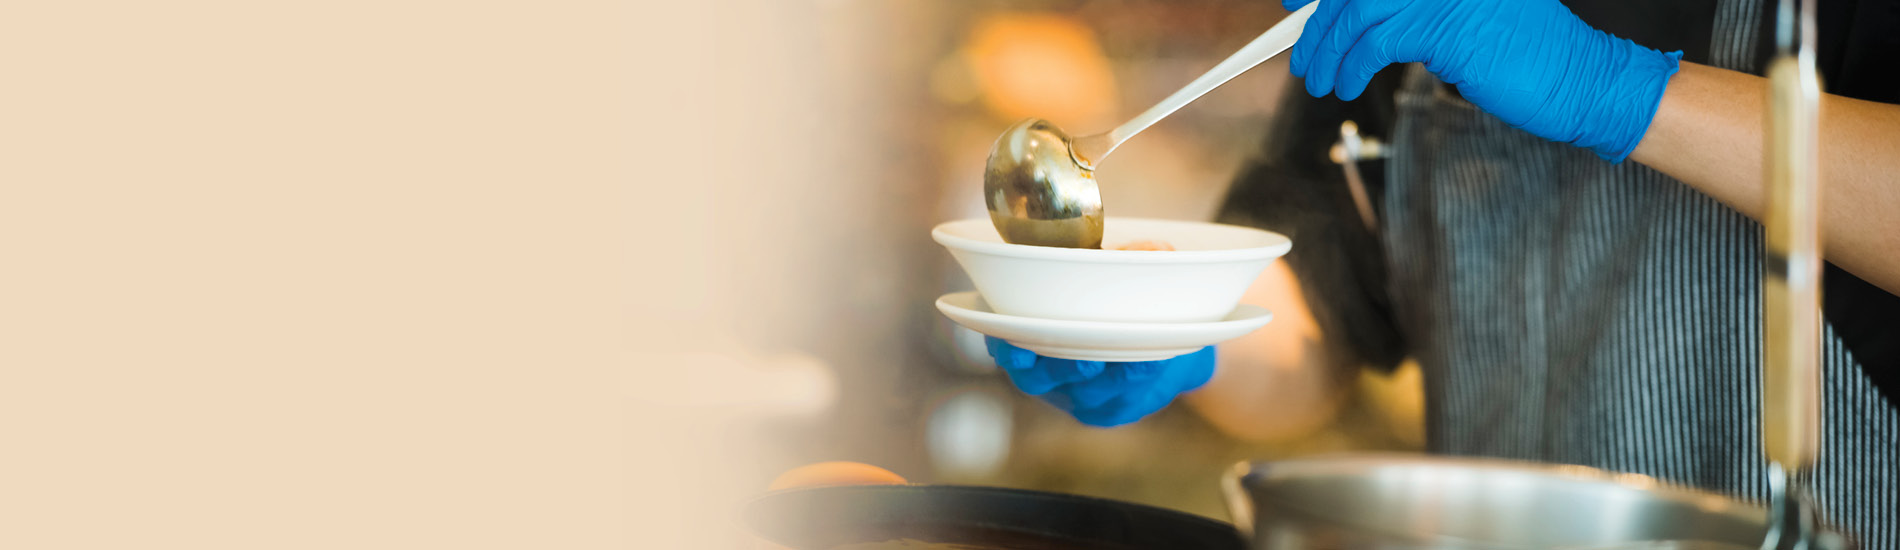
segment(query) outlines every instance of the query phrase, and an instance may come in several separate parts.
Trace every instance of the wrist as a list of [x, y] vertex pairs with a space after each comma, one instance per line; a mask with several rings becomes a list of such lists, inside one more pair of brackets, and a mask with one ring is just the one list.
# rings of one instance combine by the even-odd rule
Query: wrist
[[1579, 114], [1588, 127], [1573, 143], [1593, 151], [1600, 157], [1613, 163], [1620, 163], [1632, 153], [1647, 131], [1656, 114], [1670, 79], [1680, 68], [1681, 51], [1665, 53], [1638, 45], [1631, 41], [1604, 34], [1612, 42], [1617, 53], [1609, 57], [1602, 76], [1607, 85], [1596, 96], [1592, 110]]
[[1663, 53], [1592, 28], [1580, 21], [1573, 21], [1572, 32], [1579, 36], [1574, 39], [1552, 38], [1551, 43], [1571, 43], [1559, 57], [1544, 60], [1545, 66], [1562, 68], [1533, 78], [1547, 82], [1543, 99], [1522, 118], [1503, 117], [1516, 127], [1549, 140], [1567, 143], [1593, 151], [1603, 159], [1619, 164], [1631, 153], [1646, 131], [1658, 108], [1669, 78], [1679, 70], [1681, 52]]

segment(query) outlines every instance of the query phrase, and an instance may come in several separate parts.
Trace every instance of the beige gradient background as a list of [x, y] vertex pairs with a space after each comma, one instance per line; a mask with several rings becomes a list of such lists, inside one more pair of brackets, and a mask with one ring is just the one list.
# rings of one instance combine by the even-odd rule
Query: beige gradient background
[[626, 490], [671, 441], [626, 442], [648, 427], [625, 425], [627, 398], [615, 391], [628, 336], [626, 297], [661, 260], [623, 255], [629, 208], [674, 200], [650, 194], [654, 180], [691, 188], [687, 172], [654, 172], [632, 119], [664, 83], [636, 53], [670, 37], [640, 35], [664, 19], [635, 4], [603, 1], [509, 2], [397, 0], [309, 2], [81, 0], [0, 4], [0, 548], [630, 548], [649, 524], [634, 521], [667, 498]]
[[[931, 482], [916, 441], [876, 439], [916, 431], [921, 419], [883, 414], [935, 395], [902, 386], [901, 369], [935, 368], [916, 329], [930, 297], [961, 284], [926, 234], [936, 221], [978, 213], [979, 155], [1000, 124], [943, 77], [939, 55], [973, 8], [906, 0], [214, 1], [78, 0], [0, 3], [0, 549], [185, 548], [755, 548], [735, 525], [734, 510], [788, 465], [835, 457], [884, 464]], [[1252, 72], [1203, 101], [1202, 122], [1159, 125], [1126, 152], [1129, 179], [1155, 182], [1105, 191], [1129, 215], [1206, 218], [1251, 142], [1214, 143], [1206, 124], [1252, 136], [1279, 88], [1282, 69]], [[1102, 126], [1236, 47], [1282, 12], [1266, 2], [1230, 36], [1194, 46], [1194, 56], [1160, 59], [1118, 89], [1073, 108], [1061, 125]], [[1144, 441], [1144, 430], [1078, 432], [1078, 452]], [[962, 97], [955, 117], [930, 97]]]

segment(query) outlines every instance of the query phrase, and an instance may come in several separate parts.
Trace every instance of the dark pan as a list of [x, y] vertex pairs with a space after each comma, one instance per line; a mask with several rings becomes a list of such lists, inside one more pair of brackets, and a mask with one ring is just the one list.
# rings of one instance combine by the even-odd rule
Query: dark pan
[[1239, 550], [1245, 547], [1242, 537], [1231, 524], [1177, 511], [1105, 499], [1005, 488], [935, 485], [883, 485], [808, 488], [772, 492], [749, 503], [742, 512], [744, 522], [755, 534], [778, 544], [801, 550], [817, 550], [900, 539], [987, 549], [1037, 550]]

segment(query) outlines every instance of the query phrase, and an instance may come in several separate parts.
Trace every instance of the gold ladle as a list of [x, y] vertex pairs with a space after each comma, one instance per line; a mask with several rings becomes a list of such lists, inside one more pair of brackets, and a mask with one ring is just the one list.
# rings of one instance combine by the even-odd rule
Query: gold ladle
[[1129, 138], [1228, 81], [1291, 47], [1297, 40], [1305, 23], [1320, 2], [1314, 2], [1297, 10], [1199, 78], [1126, 123], [1107, 132], [1075, 138], [1046, 120], [1031, 118], [1011, 126], [996, 141], [989, 156], [984, 177], [985, 200], [990, 216], [1003, 239], [1010, 243], [1053, 247], [1100, 248], [1103, 234], [1103, 206], [1093, 172], [1102, 160]]

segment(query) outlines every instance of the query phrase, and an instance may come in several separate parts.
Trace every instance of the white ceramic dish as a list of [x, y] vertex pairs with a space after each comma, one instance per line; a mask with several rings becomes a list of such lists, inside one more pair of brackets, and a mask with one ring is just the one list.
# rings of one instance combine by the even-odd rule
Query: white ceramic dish
[[1082, 321], [1164, 323], [1220, 321], [1233, 311], [1247, 288], [1271, 262], [1291, 249], [1291, 241], [1280, 234], [1251, 228], [1211, 223], [1110, 217], [1105, 220], [1104, 247], [1114, 247], [1139, 240], [1165, 241], [1177, 249], [1173, 251], [1135, 251], [1081, 249], [1005, 244], [988, 218], [942, 223], [931, 232], [935, 240], [950, 250], [983, 297], [997, 312], [1013, 316]]
[[994, 313], [976, 291], [946, 294], [935, 302], [942, 313], [958, 324], [979, 333], [999, 338], [1043, 356], [1067, 359], [1124, 362], [1161, 360], [1195, 352], [1203, 347], [1227, 341], [1259, 329], [1271, 320], [1272, 314], [1263, 308], [1249, 305], [1240, 305], [1219, 321], [1194, 323], [1123, 323], [1059, 320], [1019, 317]]

